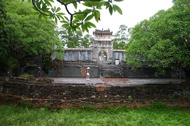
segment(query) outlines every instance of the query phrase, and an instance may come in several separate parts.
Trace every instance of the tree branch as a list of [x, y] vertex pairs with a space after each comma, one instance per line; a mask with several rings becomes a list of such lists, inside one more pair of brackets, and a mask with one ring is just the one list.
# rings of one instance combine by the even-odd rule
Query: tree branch
[[46, 16], [52, 16], [49, 14], [47, 14], [43, 12], [37, 7], [35, 3], [39, 1], [35, 0], [32, 0], [32, 3], [35, 9], [39, 12], [41, 13], [39, 14], [42, 14]]
[[[84, 2], [106, 2], [102, 0], [73, 0], [70, 2], [62, 2], [65, 0], [57, 0], [57, 2], [58, 2], [65, 7], [66, 12], [70, 15], [70, 21], [69, 25], [73, 28], [75, 28], [83, 24], [84, 19], [76, 25], [73, 24], [73, 20], [75, 15], [83, 14], [84, 15], [86, 14], [87, 15], [95, 10], [95, 8], [89, 10], [92, 10], [88, 12], [86, 12], [88, 11], [84, 12], [85, 11], [81, 12], [80, 11], [78, 12], [71, 13], [68, 7], [69, 4]], [[44, 13], [43, 10], [41, 10], [36, 3], [37, 2], [39, 1], [37, 0], [32, 0], [32, 3], [36, 10], [40, 12], [40, 14], [42, 14], [46, 16], [55, 16], [55, 14]], [[111, 3], [112, 3], [112, 0], [105, 0], [107, 1]]]

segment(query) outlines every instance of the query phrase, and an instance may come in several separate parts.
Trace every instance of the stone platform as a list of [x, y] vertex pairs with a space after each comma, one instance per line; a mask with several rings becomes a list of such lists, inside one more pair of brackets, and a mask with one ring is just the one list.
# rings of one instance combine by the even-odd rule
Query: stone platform
[[179, 84], [185, 82], [185, 80], [183, 79], [179, 80], [181, 79], [148, 79], [142, 78], [144, 79], [130, 78], [91, 78], [90, 80], [86, 80], [86, 78], [51, 78], [54, 79], [53, 83], [66, 84], [101, 84], [113, 86], [126, 86], [135, 85], [152, 84]]
[[[123, 78], [92, 78], [88, 81], [84, 78], [52, 78], [53, 84], [48, 82], [38, 83], [33, 83], [29, 81], [16, 82], [0, 82], [0, 103], [6, 104], [11, 103], [9, 104], [15, 103], [21, 105], [25, 103], [29, 106], [36, 108], [41, 107], [56, 108], [70, 108], [77, 107], [81, 108], [87, 105], [93, 106], [98, 108], [102, 108], [111, 106], [132, 106], [136, 107], [141, 106], [150, 106], [153, 101], [167, 104], [169, 106], [173, 106], [190, 107], [190, 85], [186, 84], [181, 84], [179, 79], [145, 79]], [[181, 80], [182, 83], [185, 80]]]
[[86, 78], [52, 78], [54, 79], [53, 83], [57, 83], [70, 84], [104, 84], [104, 82], [99, 78], [91, 78], [90, 80], [86, 80]]

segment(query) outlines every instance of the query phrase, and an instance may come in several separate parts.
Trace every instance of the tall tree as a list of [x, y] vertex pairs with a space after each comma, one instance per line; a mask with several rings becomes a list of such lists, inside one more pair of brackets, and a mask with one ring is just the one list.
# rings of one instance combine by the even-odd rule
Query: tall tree
[[119, 30], [119, 32], [118, 30], [114, 36], [114, 40], [113, 38], [114, 44], [113, 42], [114, 49], [124, 49], [124, 47], [128, 41], [129, 33], [128, 32], [129, 30], [127, 26], [125, 25], [120, 25]]
[[4, 57], [3, 56], [2, 54], [5, 54], [1, 52], [7, 51], [2, 49], [5, 49], [3, 47], [3, 43], [6, 43], [8, 38], [7, 31], [6, 33], [7, 30], [5, 26], [6, 26], [6, 24], [7, 14], [6, 14], [4, 2], [1, 0], [0, 1], [0, 45], [1, 43], [0, 50], [1, 50], [0, 53], [0, 57]]
[[77, 31], [72, 32], [68, 32], [68, 30], [64, 28], [61, 28], [60, 31], [61, 40], [63, 43], [63, 45], [69, 48], [73, 48], [80, 47], [81, 46], [82, 36], [82, 31], [77, 30]]
[[68, 32], [68, 30], [64, 28], [62, 28], [59, 30], [60, 32], [61, 41], [63, 42], [63, 45], [69, 48], [78, 48], [76, 47], [80, 48], [83, 47], [88, 48], [90, 45], [92, 41], [92, 36], [88, 34], [87, 34], [84, 36], [82, 32], [82, 31], [77, 30], [73, 32]]
[[175, 0], [174, 2], [174, 6], [168, 10], [166, 11], [160, 11], [151, 18], [149, 20], [145, 20], [140, 23], [141, 24], [136, 25], [134, 29], [132, 30], [132, 34], [131, 39], [130, 39], [126, 49], [127, 59], [126, 59], [128, 63], [139, 66], [143, 63], [147, 62], [150, 66], [157, 67], [164, 67], [162, 68], [171, 67], [175, 67], [182, 68], [185, 72], [188, 80], [189, 80], [190, 74], [190, 37], [189, 33], [190, 31], [190, 24], [189, 22], [190, 18], [189, 14], [190, 10], [189, 6], [190, 4], [189, 0]]
[[[53, 52], [57, 50], [59, 51], [63, 50], [62, 45], [62, 43], [58, 37], [58, 33], [55, 29], [56, 27], [55, 23], [50, 20], [40, 19], [34, 15], [34, 11], [31, 4], [27, 2], [23, 2], [20, 0], [10, 1], [12, 0], [3, 0], [6, 4], [6, 8], [7, 14], [9, 17], [7, 21], [6, 28], [10, 30], [8, 32], [10, 37], [6, 46], [8, 46], [7, 51], [7, 56], [5, 60], [7, 62], [5, 63], [10, 62], [10, 65], [7, 66], [9, 70], [11, 70], [15, 67], [18, 67], [24, 65], [33, 60], [28, 60], [35, 55], [41, 55]], [[13, 66], [11, 68], [11, 65], [15, 65]]]
[[90, 34], [86, 34], [82, 39], [81, 45], [83, 46], [81, 47], [88, 48], [90, 47], [93, 40], [93, 38]]
[[5, 4], [3, 0], [0, 0], [0, 56], [1, 58], [0, 63], [1, 69], [0, 67], [0, 72], [5, 72], [7, 67], [6, 68], [5, 64], [8, 64], [7, 59], [6, 61], [8, 54], [8, 46], [7, 42], [8, 43], [9, 36], [8, 32], [9, 33], [7, 28], [6, 27], [8, 18], [5, 8]]

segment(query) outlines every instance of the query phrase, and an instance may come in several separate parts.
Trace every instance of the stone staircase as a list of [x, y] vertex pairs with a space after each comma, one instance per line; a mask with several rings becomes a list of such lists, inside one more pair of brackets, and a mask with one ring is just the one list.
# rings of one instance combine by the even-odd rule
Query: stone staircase
[[123, 68], [119, 65], [110, 64], [102, 63], [104, 64], [99, 64], [100, 71], [100, 75], [101, 77], [114, 78], [122, 78], [123, 76]]

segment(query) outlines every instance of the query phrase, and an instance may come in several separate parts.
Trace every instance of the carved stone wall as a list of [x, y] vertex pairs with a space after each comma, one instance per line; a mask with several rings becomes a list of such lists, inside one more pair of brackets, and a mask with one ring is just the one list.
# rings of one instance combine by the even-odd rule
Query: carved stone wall
[[[67, 48], [69, 49], [65, 49], [63, 60], [66, 61], [93, 61], [93, 57], [97, 57], [98, 59], [99, 60], [100, 60], [101, 52], [101, 51], [105, 51], [106, 53], [107, 54], [106, 56], [106, 60], [107, 58], [111, 60], [112, 58], [112, 61], [114, 64], [115, 60], [124, 61], [126, 57], [125, 52], [124, 54], [124, 50], [111, 50], [113, 49], [109, 50], [107, 49], [101, 50], [101, 48], [97, 49], [98, 48], [88, 49], [89, 48], [85, 49], [77, 48], [73, 49]], [[113, 55], [111, 56], [113, 57], [108, 57], [107, 55]], [[97, 61], [96, 59], [95, 61]]]
[[113, 63], [115, 60], [124, 61], [126, 57], [126, 56], [124, 52], [124, 50], [113, 50]]
[[92, 49], [87, 48], [81, 49], [83, 48], [69, 48], [65, 49], [63, 60], [64, 58], [64, 61], [80, 61], [78, 60], [85, 61], [92, 61]]

